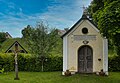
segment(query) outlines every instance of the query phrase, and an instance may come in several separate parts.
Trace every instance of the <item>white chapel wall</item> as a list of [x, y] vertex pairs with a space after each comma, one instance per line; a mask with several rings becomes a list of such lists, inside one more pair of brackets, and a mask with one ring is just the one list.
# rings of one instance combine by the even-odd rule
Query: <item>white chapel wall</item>
[[[88, 40], [89, 42], [87, 45], [91, 46], [93, 50], [93, 72], [100, 71], [102, 68], [103, 70], [103, 39], [100, 34], [100, 33], [95, 30], [96, 29], [93, 29], [97, 27], [92, 26], [87, 22], [89, 21], [80, 21], [82, 22], [78, 24], [70, 33], [66, 35], [68, 37], [67, 46], [68, 44], [67, 50], [68, 48], [67, 52], [68, 50], [67, 56], [68, 60], [66, 61], [68, 62], [67, 65], [69, 66], [67, 66], [70, 71], [76, 71], [77, 73], [78, 69], [78, 53], [77, 53], [80, 46], [84, 45], [83, 42], [83, 40], [77, 41], [78, 40], [74, 40], [74, 35], [84, 35], [82, 32], [82, 28], [86, 27], [87, 29], [88, 27], [88, 32], [90, 32], [86, 35], [96, 35], [96, 40]], [[98, 61], [99, 57], [101, 60], [102, 61]]]

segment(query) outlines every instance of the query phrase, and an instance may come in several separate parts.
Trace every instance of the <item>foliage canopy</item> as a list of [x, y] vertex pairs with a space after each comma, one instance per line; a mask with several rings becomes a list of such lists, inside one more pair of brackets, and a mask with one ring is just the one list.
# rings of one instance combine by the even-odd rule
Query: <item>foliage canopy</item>
[[91, 4], [88, 9], [89, 13], [93, 15], [92, 16], [94, 20], [98, 25], [98, 27], [100, 30], [100, 31], [103, 35], [103, 36], [108, 38], [109, 42], [109, 44], [113, 45], [112, 46], [117, 48], [117, 52], [119, 55], [120, 53], [118, 53], [120, 48], [120, 1], [118, 0], [93, 0]]
[[0, 43], [4, 42], [6, 39], [6, 33], [2, 32], [0, 32]]
[[[56, 52], [60, 52], [58, 53], [62, 54], [62, 41], [59, 35], [58, 34], [58, 33], [57, 29], [50, 29], [48, 25], [46, 25], [42, 22], [39, 23], [38, 22], [35, 28], [34, 28], [29, 25], [25, 28], [22, 30], [23, 37], [26, 41], [26, 42], [28, 45], [29, 46], [29, 50], [30, 50], [32, 54], [34, 54], [38, 56], [46, 56], [51, 55], [51, 53], [54, 49]], [[61, 52], [58, 51], [60, 51], [61, 49]], [[57, 49], [58, 48], [60, 49]]]

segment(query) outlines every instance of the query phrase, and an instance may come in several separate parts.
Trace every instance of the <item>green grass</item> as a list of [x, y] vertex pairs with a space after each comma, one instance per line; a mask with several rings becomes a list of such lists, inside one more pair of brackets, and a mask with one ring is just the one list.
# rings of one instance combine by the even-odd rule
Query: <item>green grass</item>
[[113, 72], [109, 73], [109, 76], [107, 77], [103, 77], [89, 74], [87, 75], [83, 74], [79, 74], [73, 75], [69, 77], [62, 76], [61, 73], [62, 72], [20, 72], [19, 75], [20, 80], [14, 80], [15, 73], [13, 72], [9, 72], [6, 74], [0, 74], [0, 83], [120, 83], [120, 72]]

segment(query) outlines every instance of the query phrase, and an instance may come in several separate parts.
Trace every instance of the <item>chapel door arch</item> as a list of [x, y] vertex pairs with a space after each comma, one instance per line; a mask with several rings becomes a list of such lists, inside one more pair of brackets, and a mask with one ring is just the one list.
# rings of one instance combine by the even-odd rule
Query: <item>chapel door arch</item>
[[85, 46], [81, 46], [78, 50], [78, 72], [81, 73], [92, 73], [93, 71], [93, 51], [91, 47], [87, 45], [83, 45]]

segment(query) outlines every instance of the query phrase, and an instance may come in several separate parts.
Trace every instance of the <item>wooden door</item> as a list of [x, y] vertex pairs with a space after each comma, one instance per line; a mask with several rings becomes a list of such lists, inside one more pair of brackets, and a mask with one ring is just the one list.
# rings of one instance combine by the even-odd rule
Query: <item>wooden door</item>
[[82, 46], [78, 51], [78, 72], [83, 73], [92, 73], [93, 71], [93, 52], [91, 47], [89, 46]]

